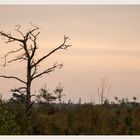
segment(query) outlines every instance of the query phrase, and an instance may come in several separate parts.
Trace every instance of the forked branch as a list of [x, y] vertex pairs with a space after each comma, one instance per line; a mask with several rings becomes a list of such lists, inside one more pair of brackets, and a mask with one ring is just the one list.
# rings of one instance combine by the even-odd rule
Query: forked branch
[[7, 61], [7, 57], [11, 54], [13, 54], [21, 51], [22, 49], [23, 51], [23, 48], [19, 48], [21, 49], [18, 49], [14, 51], [10, 51], [3, 57], [4, 59], [4, 68], [6, 65]]
[[66, 36], [64, 36], [64, 41], [61, 45], [54, 49], [46, 55], [41, 58], [35, 63], [31, 66], [34, 67], [36, 65], [37, 65], [45, 59], [55, 52], [60, 49], [65, 49], [65, 50], [69, 47], [71, 47], [71, 45], [67, 45], [66, 43], [67, 39], [70, 39]]
[[37, 78], [45, 74], [48, 74], [54, 71], [56, 68], [61, 69], [63, 65], [64, 64], [59, 64], [55, 63], [54, 65], [46, 70], [45, 70], [42, 72], [38, 74], [31, 78], [33, 79]]
[[0, 35], [3, 37], [5, 37], [9, 40], [5, 43], [15, 42], [13, 41], [23, 42], [23, 40], [12, 36], [11, 34], [7, 34], [2, 31], [0, 31]]

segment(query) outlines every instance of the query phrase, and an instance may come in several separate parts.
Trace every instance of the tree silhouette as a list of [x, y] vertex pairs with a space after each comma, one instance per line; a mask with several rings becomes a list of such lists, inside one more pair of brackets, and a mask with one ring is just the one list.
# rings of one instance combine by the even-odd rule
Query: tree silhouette
[[111, 87], [111, 83], [110, 85], [109, 83], [105, 77], [103, 78], [102, 78], [97, 86], [97, 91], [99, 99], [99, 103], [103, 104], [104, 103], [108, 101], [107, 98], [106, 96], [105, 98], [105, 93], [107, 97], [107, 95], [108, 95]]
[[[40, 58], [39, 59], [35, 59], [36, 53], [38, 49], [37, 38], [38, 40], [38, 35], [40, 34], [38, 26], [32, 25], [32, 27], [25, 33], [21, 30], [21, 26], [20, 25], [16, 25], [16, 31], [19, 35], [21, 37], [16, 37], [14, 36], [10, 33], [6, 33], [2, 31], [0, 31], [0, 35], [6, 40], [6, 43], [11, 43], [15, 42], [19, 43], [18, 48], [15, 50], [9, 51], [4, 57], [5, 60], [4, 65], [5, 66], [8, 64], [6, 63], [11, 63], [17, 61], [25, 61], [26, 63], [26, 80], [24, 80], [18, 77], [14, 76], [12, 76], [0, 75], [0, 77], [10, 79], [14, 79], [24, 84], [24, 86], [14, 89], [12, 89], [12, 92], [19, 94], [24, 94], [26, 98], [26, 111], [27, 115], [30, 115], [30, 109], [34, 103], [31, 98], [34, 95], [32, 94], [31, 93], [31, 89], [32, 81], [38, 78], [43, 75], [48, 74], [52, 72], [56, 69], [61, 69], [63, 65], [63, 64], [54, 63], [51, 67], [45, 69], [44, 71], [40, 72], [39, 73], [39, 69], [41, 62], [45, 60], [54, 53], [59, 50], [66, 50], [72, 45], [67, 44], [67, 40], [70, 39], [66, 36], [64, 36], [64, 40], [62, 44], [54, 49]], [[9, 60], [7, 60], [7, 59], [9, 55], [16, 55], [13, 59]]]
[[62, 101], [62, 97], [66, 96], [63, 94], [62, 95], [63, 89], [63, 88], [60, 84], [59, 82], [59, 84], [54, 91], [54, 92], [58, 99], [60, 105]]
[[49, 89], [46, 89], [46, 84], [43, 89], [42, 87], [40, 90], [40, 93], [37, 97], [39, 102], [42, 102], [42, 98], [49, 106], [50, 102], [51, 102], [56, 100], [57, 98], [57, 97], [53, 95], [53, 94], [49, 92]]

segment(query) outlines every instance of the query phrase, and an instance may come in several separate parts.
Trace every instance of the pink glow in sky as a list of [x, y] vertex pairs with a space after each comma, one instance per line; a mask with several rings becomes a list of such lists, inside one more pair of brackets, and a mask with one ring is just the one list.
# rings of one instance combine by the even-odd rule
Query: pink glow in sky
[[[46, 52], [62, 43], [65, 34], [71, 38], [70, 42], [73, 46], [66, 51], [60, 51], [52, 56], [51, 56], [49, 60], [44, 62], [42, 68], [56, 62], [64, 63], [64, 66], [62, 70], [57, 70], [51, 74], [38, 79], [33, 84], [32, 90], [37, 93], [39, 89], [45, 85], [52, 91], [57, 86], [60, 81], [64, 88], [64, 93], [68, 97], [64, 100], [72, 99], [72, 101], [78, 101], [79, 96], [84, 101], [97, 100], [97, 84], [102, 77], [106, 77], [111, 85], [112, 84], [108, 98], [113, 100], [114, 96], [132, 98], [133, 96], [140, 97], [140, 6], [91, 6], [65, 6], [20, 6], [0, 6], [0, 16], [1, 20], [0, 25], [0, 30], [7, 31], [5, 32], [13, 31], [15, 25], [20, 24], [25, 32], [30, 26], [30, 22], [37, 24], [40, 28], [41, 33], [38, 42], [40, 48], [38, 53], [38, 57], [42, 56]], [[0, 67], [1, 74], [7, 75], [12, 74], [24, 77], [25, 73], [24, 64], [13, 63], [5, 68]], [[11, 97], [10, 88], [16, 87], [20, 84], [18, 82], [11, 80], [0, 79], [0, 91], [5, 98]], [[12, 47], [6, 45], [0, 40], [0, 48], [1, 46], [0, 57], [2, 57]], [[0, 64], [3, 64], [3, 60], [0, 60]]]

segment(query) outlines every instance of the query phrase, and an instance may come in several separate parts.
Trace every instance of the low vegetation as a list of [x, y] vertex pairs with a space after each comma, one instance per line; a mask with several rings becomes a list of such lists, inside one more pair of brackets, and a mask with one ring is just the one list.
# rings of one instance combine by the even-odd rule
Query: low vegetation
[[0, 134], [3, 135], [34, 135], [129, 135], [133, 135], [140, 134], [140, 105], [134, 96], [133, 102], [129, 102], [127, 99], [123, 99], [119, 100], [116, 96], [115, 101], [110, 103], [109, 101], [105, 100], [103, 104], [98, 104], [90, 103], [82, 104], [80, 103], [74, 104], [70, 102], [69, 103], [59, 102], [56, 103], [56, 100], [61, 101], [57, 96], [54, 96], [58, 98], [54, 98], [52, 94], [49, 101], [49, 98], [46, 99], [48, 92], [42, 92], [43, 90], [42, 88], [40, 95], [44, 95], [36, 101], [32, 107], [31, 113], [30, 117], [26, 115], [26, 109], [22, 102], [17, 98], [13, 97], [9, 100], [5, 101], [1, 99], [0, 104]]

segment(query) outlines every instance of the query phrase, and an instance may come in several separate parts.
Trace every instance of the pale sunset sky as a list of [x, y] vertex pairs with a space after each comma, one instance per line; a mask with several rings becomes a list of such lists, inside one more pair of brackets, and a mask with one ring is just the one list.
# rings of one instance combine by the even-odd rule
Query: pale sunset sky
[[[57, 86], [59, 82], [64, 86], [64, 94], [68, 97], [64, 97], [67, 102], [70, 98], [74, 102], [78, 101], [79, 97], [81, 97], [83, 102], [88, 102], [92, 100], [96, 101], [98, 97], [97, 92], [97, 85], [102, 78], [105, 77], [111, 85], [109, 94], [107, 95], [108, 99], [113, 100], [115, 96], [121, 97], [127, 97], [131, 99], [134, 95], [140, 99], [140, 6], [98, 6], [94, 5], [76, 6], [72, 5], [54, 6], [7, 6], [0, 5], [0, 15], [1, 19], [0, 26], [0, 30], [4, 31], [8, 33], [11, 32], [14, 36], [14, 25], [20, 24], [25, 33], [30, 27], [30, 22], [39, 26], [40, 28], [40, 33], [38, 41], [39, 46], [38, 57], [40, 57], [62, 43], [64, 34], [70, 37], [69, 43], [73, 46], [66, 51], [62, 50], [52, 55], [48, 60], [42, 63], [41, 71], [45, 67], [50, 66], [56, 62], [63, 63], [64, 67], [63, 68], [36, 80], [33, 84], [32, 89], [33, 92], [38, 93], [38, 90], [46, 84], [47, 88], [51, 91]], [[13, 75], [25, 78], [25, 65], [22, 63], [13, 63], [4, 68], [0, 65], [0, 70], [1, 74], [9, 75]], [[14, 87], [18, 87], [20, 83], [14, 80], [4, 79], [0, 79], [0, 92], [4, 98], [8, 98], [11, 96], [10, 89]], [[7, 51], [12, 50], [13, 45], [6, 44], [0, 39], [0, 59]], [[3, 59], [1, 59], [0, 64], [3, 65]], [[18, 47], [17, 43], [15, 47]]]

